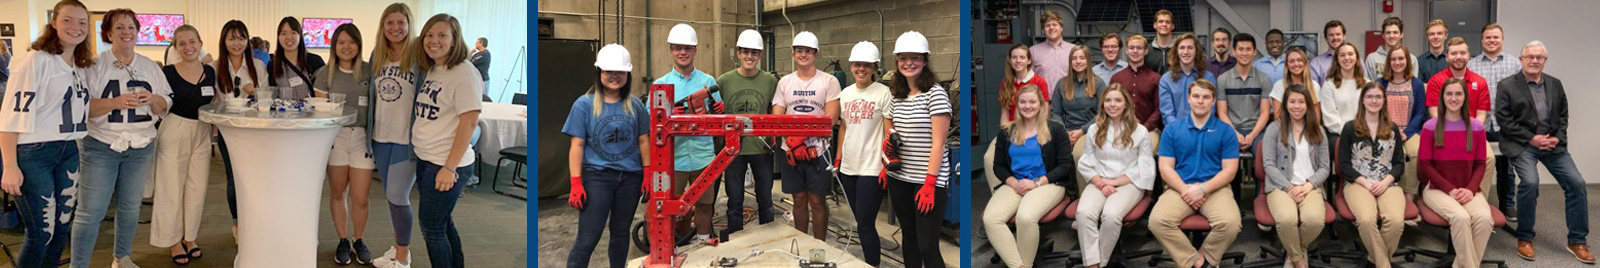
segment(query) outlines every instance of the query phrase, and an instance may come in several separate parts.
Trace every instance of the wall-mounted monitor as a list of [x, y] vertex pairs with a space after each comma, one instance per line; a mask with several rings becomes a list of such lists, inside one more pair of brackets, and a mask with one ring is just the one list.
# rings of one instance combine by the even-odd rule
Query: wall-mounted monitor
[[305, 18], [302, 20], [303, 32], [303, 41], [308, 48], [330, 48], [334, 42], [333, 35], [336, 28], [343, 24], [353, 23], [353, 19], [345, 18]]
[[137, 14], [136, 19], [138, 20], [140, 27], [138, 35], [137, 45], [146, 46], [162, 46], [169, 45], [172, 40], [174, 30], [185, 23], [185, 17], [181, 14]]

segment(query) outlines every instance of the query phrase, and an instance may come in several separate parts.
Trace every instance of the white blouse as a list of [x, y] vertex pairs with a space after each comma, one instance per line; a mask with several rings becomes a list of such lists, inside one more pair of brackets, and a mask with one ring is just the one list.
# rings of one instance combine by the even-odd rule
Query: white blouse
[[1098, 131], [1102, 131], [1101, 126], [1095, 124], [1087, 128], [1080, 142], [1086, 142], [1083, 147], [1084, 152], [1077, 163], [1079, 176], [1086, 179], [1097, 175], [1107, 179], [1127, 175], [1136, 187], [1147, 191], [1152, 189], [1156, 173], [1156, 168], [1154, 154], [1154, 146], [1150, 138], [1148, 130], [1141, 125], [1135, 124], [1136, 128], [1132, 136], [1133, 142], [1131, 146], [1124, 147], [1116, 145], [1116, 138], [1120, 135], [1122, 130], [1114, 126], [1105, 129], [1107, 141], [1103, 148], [1101, 143], [1095, 140]]
[[1342, 81], [1342, 86], [1335, 86], [1332, 80], [1325, 81], [1322, 87], [1317, 93], [1321, 108], [1323, 117], [1322, 121], [1327, 130], [1336, 133], [1341, 131], [1345, 123], [1353, 120], [1360, 107], [1360, 95], [1359, 86], [1354, 79], [1347, 79]]

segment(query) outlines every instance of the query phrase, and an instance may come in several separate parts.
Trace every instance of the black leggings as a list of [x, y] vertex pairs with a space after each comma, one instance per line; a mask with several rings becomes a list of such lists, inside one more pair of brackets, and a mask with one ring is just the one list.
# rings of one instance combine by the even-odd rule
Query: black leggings
[[876, 220], [884, 192], [880, 187], [877, 176], [860, 176], [842, 175], [843, 186], [856, 222], [856, 227], [864, 256], [863, 260], [871, 266], [879, 266], [881, 261], [881, 250], [880, 239], [876, 225]]
[[226, 197], [231, 217], [234, 221], [235, 226], [237, 223], [237, 203], [233, 169], [231, 163], [231, 158], [226, 141], [222, 135], [216, 135], [219, 149], [221, 154], [225, 170], [226, 186]]
[[916, 211], [915, 193], [924, 185], [893, 179], [889, 179], [888, 187], [892, 209], [902, 228], [901, 238], [903, 242], [902, 250], [906, 268], [931, 267], [945, 267], [939, 248], [939, 238], [943, 222], [942, 216], [945, 208], [947, 189], [936, 187], [934, 191], [934, 206], [927, 214]]

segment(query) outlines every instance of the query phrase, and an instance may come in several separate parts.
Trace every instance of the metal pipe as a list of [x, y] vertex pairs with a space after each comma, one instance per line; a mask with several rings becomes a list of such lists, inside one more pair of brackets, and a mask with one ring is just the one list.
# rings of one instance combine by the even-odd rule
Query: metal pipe
[[[746, 26], [754, 27], [759, 25], [746, 23], [720, 22], [710, 22], [686, 20], [677, 19], [659, 18], [644, 16], [638, 16], [624, 15], [623, 17], [630, 19], [638, 19], [648, 21], [654, 20], [667, 21], [691, 24], [704, 24], [723, 25]], [[599, 14], [582, 13], [547, 11], [539, 11], [540, 14], [550, 14], [576, 16], [599, 16]], [[647, 10], [650, 5], [647, 4]]]

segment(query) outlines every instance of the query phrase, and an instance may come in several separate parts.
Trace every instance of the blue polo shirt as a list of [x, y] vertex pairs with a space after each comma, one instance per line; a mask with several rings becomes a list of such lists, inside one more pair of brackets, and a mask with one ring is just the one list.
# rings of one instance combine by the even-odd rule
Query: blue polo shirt
[[[715, 153], [712, 137], [675, 137], [674, 150], [674, 171], [694, 171], [703, 169], [708, 166]], [[687, 77], [674, 70], [656, 79], [653, 84], [674, 84], [674, 102], [681, 100], [703, 88], [715, 85], [716, 81], [713, 77], [696, 69]], [[711, 98], [721, 101], [720, 93], [713, 93]]]
[[1185, 184], [1193, 184], [1207, 182], [1222, 170], [1221, 164], [1224, 159], [1238, 159], [1240, 147], [1232, 127], [1224, 123], [1214, 115], [1202, 126], [1195, 126], [1191, 116], [1184, 116], [1179, 123], [1166, 125], [1160, 136], [1159, 156], [1176, 158], [1175, 169]]

